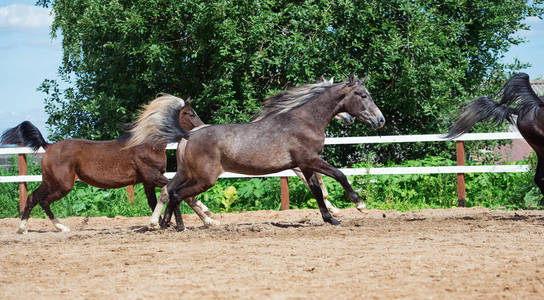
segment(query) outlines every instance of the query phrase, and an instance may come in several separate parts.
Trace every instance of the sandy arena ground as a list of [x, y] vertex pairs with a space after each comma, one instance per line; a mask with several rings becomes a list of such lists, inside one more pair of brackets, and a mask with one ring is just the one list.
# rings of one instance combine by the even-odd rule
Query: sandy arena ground
[[343, 210], [340, 217], [342, 224], [336, 227], [324, 224], [317, 210], [265, 211], [214, 215], [223, 224], [216, 228], [204, 229], [195, 215], [184, 215], [188, 230], [180, 233], [170, 230], [151, 231], [147, 229], [148, 218], [70, 218], [61, 220], [74, 231], [67, 233], [55, 232], [49, 220], [32, 219], [29, 224], [29, 234], [15, 235], [18, 219], [0, 219], [0, 299], [39, 298], [129, 298], [134, 299], [161, 298], [278, 299], [353, 298], [382, 299], [400, 298], [405, 299], [542, 299], [544, 295], [544, 211], [496, 211], [480, 208], [467, 209], [427, 210], [406, 213], [372, 210], [363, 215], [354, 209]]

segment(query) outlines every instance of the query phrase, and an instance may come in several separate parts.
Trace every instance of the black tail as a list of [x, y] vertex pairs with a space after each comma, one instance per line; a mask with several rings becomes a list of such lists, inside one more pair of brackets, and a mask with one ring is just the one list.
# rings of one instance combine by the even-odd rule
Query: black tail
[[487, 97], [483, 96], [474, 100], [470, 103], [450, 130], [446, 136], [446, 138], [455, 138], [469, 130], [473, 127], [475, 123], [493, 118], [493, 121], [497, 124], [501, 124], [504, 120], [508, 120], [510, 123], [514, 124], [513, 114], [514, 115], [518, 114], [516, 110], [505, 105], [500, 104]]
[[42, 146], [45, 150], [49, 144], [45, 140], [39, 130], [32, 123], [28, 121], [24, 121], [16, 127], [9, 129], [4, 132], [0, 138], [0, 144], [10, 144], [23, 145], [32, 148], [35, 152]]

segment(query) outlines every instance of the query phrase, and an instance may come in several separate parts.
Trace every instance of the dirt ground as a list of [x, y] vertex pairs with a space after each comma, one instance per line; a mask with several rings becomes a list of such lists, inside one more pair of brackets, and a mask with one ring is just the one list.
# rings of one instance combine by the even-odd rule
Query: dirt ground
[[195, 215], [184, 215], [188, 229], [184, 232], [165, 230], [152, 231], [147, 229], [148, 218], [71, 218], [61, 220], [73, 230], [68, 233], [55, 232], [49, 220], [30, 219], [28, 235], [14, 234], [18, 224], [16, 219], [0, 219], [0, 299], [35, 298], [125, 298], [138, 299], [155, 298], [284, 299], [345, 298], [392, 299], [473, 299], [543, 299], [544, 292], [544, 211], [495, 211], [482, 208], [466, 209], [428, 210], [407, 212], [369, 210], [365, 215], [353, 209], [343, 210], [339, 218], [343, 224], [337, 227], [324, 224], [317, 210], [265, 211], [214, 215], [223, 224], [215, 228], [203, 228]]

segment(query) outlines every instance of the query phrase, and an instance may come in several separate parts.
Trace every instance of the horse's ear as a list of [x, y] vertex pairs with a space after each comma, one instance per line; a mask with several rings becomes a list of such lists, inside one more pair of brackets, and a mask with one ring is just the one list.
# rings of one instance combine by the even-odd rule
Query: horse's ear
[[350, 86], [355, 84], [356, 83], [356, 79], [354, 74], [352, 73], [350, 73], [349, 78], [349, 84]]
[[190, 96], [184, 101], [188, 104], [190, 104], [191, 100], [191, 96]]
[[325, 75], [321, 75], [320, 77], [320, 81], [325, 81], [326, 80], [324, 76]]
[[368, 78], [368, 75], [364, 76], [364, 78], [362, 80], [362, 81], [363, 86], [366, 82]]

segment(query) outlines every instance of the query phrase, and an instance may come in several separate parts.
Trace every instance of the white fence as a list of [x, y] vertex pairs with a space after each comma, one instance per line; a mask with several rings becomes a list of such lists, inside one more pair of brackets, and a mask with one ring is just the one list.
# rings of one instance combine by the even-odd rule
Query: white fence
[[[522, 139], [521, 135], [517, 132], [467, 134], [455, 139], [456, 145], [457, 166], [406, 167], [360, 168], [345, 168], [340, 170], [346, 175], [364, 175], [409, 174], [442, 174], [453, 173], [457, 174], [458, 206], [464, 207], [466, 203], [465, 173], [528, 172], [529, 165], [497, 165], [475, 166], [465, 166], [464, 141], [514, 139]], [[326, 138], [325, 145], [356, 144], [385, 143], [422, 142], [442, 142], [451, 141], [436, 134], [424, 135], [389, 136]], [[25, 154], [33, 153], [32, 149], [25, 147], [0, 148], [0, 154], [18, 154], [19, 162], [19, 176], [0, 176], [0, 182], [19, 182], [20, 211], [22, 211], [26, 202], [27, 194], [26, 182], [43, 180], [41, 175], [26, 175], [26, 159]], [[289, 209], [289, 190], [287, 177], [295, 175], [293, 171], [287, 170], [281, 172], [259, 176], [250, 176], [227, 172], [223, 173], [220, 177], [225, 178], [254, 177], [280, 177], [281, 205], [282, 210]], [[134, 203], [134, 186], [127, 186], [127, 200]], [[168, 150], [176, 149], [177, 143], [167, 145]], [[174, 172], [168, 172], [164, 175], [169, 178], [174, 177]], [[44, 153], [42, 148], [37, 153]]]
[[[340, 170], [346, 175], [368, 175], [413, 174], [486, 173], [519, 172], [526, 172], [530, 169], [528, 165], [496, 165], [474, 166], [461, 166], [407, 167], [360, 168], [344, 168]], [[524, 139], [518, 132], [505, 132], [503, 133], [481, 133], [465, 134], [453, 140], [446, 139], [437, 134], [417, 135], [388, 136], [346, 137], [334, 138], [325, 138], [325, 145], [360, 144], [423, 142], [471, 141], [513, 139]], [[292, 170], [287, 170], [281, 172], [259, 176], [250, 176], [241, 174], [226, 172], [221, 175], [221, 178], [262, 177], [285, 177], [296, 176]], [[42, 180], [41, 175], [20, 175], [18, 176], [0, 176], [0, 183], [13, 182], [33, 182]], [[11, 147], [9, 148], [0, 148], [0, 154], [25, 154], [34, 153], [31, 148], [23, 147]], [[177, 144], [173, 143], [167, 146], [168, 150], [176, 149]], [[168, 172], [164, 175], [169, 178], [173, 178], [174, 172]], [[41, 147], [36, 153], [45, 153]]]

